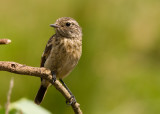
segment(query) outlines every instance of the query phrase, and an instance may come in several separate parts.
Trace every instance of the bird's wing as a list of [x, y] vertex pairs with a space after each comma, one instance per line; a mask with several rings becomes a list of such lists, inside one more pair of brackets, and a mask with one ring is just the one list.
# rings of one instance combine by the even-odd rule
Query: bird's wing
[[54, 34], [48, 41], [48, 42], [43, 53], [41, 58], [41, 62], [40, 67], [44, 67], [44, 65], [46, 61], [46, 60], [50, 54], [52, 47], [52, 43], [54, 36]]

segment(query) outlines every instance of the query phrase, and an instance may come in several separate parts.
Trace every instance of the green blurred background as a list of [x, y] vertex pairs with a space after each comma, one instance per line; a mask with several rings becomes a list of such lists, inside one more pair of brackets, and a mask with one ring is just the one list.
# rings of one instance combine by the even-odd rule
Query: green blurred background
[[[64, 79], [80, 104], [84, 114], [160, 114], [160, 0], [100, 0], [96, 1], [90, 0], [42, 0], [0, 0], [0, 38], [11, 38], [12, 44], [0, 46], [0, 61], [13, 61], [32, 66], [39, 67], [40, 63], [40, 59], [47, 41], [55, 31], [48, 25], [54, 23], [57, 18], [67, 16], [71, 17], [77, 20], [83, 29], [83, 54], [78, 65], [68, 77]], [[0, 72], [0, 103], [3, 107], [6, 102], [6, 96], [8, 91], [10, 78], [14, 76], [15, 83], [12, 94], [11, 99], [12, 102], [24, 97], [33, 100], [40, 85], [40, 79], [35, 77], [22, 76], [5, 72]], [[55, 114], [72, 114], [73, 112], [71, 108], [65, 104], [65, 99], [54, 87], [50, 87], [42, 104], [41, 105], [50, 111]]]

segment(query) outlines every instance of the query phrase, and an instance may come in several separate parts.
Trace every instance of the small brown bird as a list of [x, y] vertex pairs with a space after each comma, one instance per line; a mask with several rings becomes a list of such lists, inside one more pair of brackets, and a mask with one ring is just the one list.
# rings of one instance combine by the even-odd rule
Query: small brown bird
[[[52, 72], [53, 77], [53, 81], [57, 80], [55, 79], [58, 78], [59, 78], [62, 84], [64, 85], [71, 95], [72, 97], [72, 94], [65, 84], [62, 80], [65, 77], [72, 71], [77, 64], [81, 56], [82, 50], [82, 32], [81, 28], [77, 22], [72, 18], [68, 17], [63, 17], [56, 20], [55, 24], [51, 24], [50, 26], [55, 28], [56, 33], [49, 39], [44, 51], [43, 55], [42, 53], [41, 63], [41, 67], [44, 67], [50, 69]], [[51, 84], [51, 83], [44, 79], [41, 79], [41, 85], [39, 90], [36, 96], [35, 101], [36, 104], [40, 104], [42, 101], [46, 93], [47, 89]]]

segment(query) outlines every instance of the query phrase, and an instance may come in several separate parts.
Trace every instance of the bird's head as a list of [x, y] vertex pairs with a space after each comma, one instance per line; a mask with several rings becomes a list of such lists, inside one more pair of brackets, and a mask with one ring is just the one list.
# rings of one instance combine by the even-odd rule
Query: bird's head
[[58, 19], [57, 19], [55, 23], [50, 25], [50, 26], [55, 28], [56, 32], [56, 34], [64, 37], [71, 38], [75, 38], [80, 37], [82, 36], [82, 32], [81, 28], [78, 23], [77, 21], [72, 18], [68, 17], [63, 17]]

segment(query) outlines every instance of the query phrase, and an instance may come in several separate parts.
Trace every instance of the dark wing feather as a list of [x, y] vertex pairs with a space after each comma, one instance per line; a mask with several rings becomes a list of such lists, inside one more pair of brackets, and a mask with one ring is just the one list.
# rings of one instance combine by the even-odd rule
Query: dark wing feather
[[52, 47], [52, 41], [54, 37], [54, 34], [48, 41], [48, 42], [42, 55], [41, 59], [41, 63], [40, 67], [44, 67], [45, 62], [48, 57], [50, 54]]

